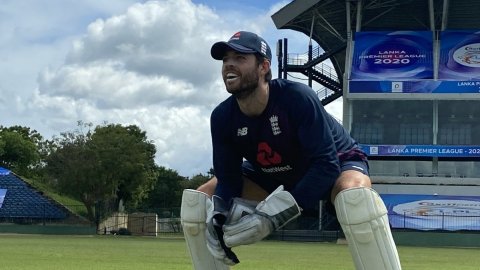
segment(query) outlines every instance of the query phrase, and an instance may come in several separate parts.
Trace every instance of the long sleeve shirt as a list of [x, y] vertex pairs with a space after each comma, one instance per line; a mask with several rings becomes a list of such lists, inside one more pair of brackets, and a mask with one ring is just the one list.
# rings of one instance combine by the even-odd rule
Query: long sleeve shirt
[[213, 150], [213, 166], [218, 182], [215, 194], [227, 201], [235, 197], [241, 196], [242, 186], [242, 163], [244, 159], [249, 161], [257, 171], [284, 186], [293, 196], [301, 207], [311, 209], [321, 200], [328, 198], [331, 190], [340, 173], [339, 154], [358, 147], [347, 131], [325, 110], [315, 92], [309, 87], [303, 84], [277, 78], [269, 83], [269, 96], [268, 103], [262, 114], [256, 117], [249, 117], [242, 113], [234, 96], [229, 97], [215, 108], [211, 116], [211, 127]]

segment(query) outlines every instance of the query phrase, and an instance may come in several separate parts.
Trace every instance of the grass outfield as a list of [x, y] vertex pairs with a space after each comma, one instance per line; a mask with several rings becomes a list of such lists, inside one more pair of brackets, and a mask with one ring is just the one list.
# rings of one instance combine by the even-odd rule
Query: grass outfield
[[[137, 270], [192, 269], [183, 239], [170, 239], [147, 237], [113, 236], [58, 236], [36, 235], [0, 235], [0, 269], [13, 270], [25, 269], [46, 270], [78, 270], [82, 269], [89, 270], [97, 269], [106, 270]], [[326, 269], [330, 270], [345, 269], [353, 269], [353, 265], [346, 245], [340, 245], [329, 243], [309, 243], [264, 241], [255, 245], [239, 247], [235, 249], [241, 263], [231, 269], [270, 269], [281, 270], [304, 269]], [[399, 251], [403, 270], [440, 270], [445, 269], [480, 270], [480, 249], [474, 248], [467, 249], [455, 248], [420, 248], [399, 246]]]

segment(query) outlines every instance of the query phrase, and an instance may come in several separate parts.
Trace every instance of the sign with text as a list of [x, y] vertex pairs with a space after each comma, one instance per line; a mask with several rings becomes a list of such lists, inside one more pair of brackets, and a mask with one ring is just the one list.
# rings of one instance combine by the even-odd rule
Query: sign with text
[[480, 31], [469, 31], [461, 30], [453, 31], [441, 31], [441, 42], [439, 68], [438, 78], [442, 80], [480, 80]]
[[434, 76], [433, 45], [433, 32], [427, 31], [361, 32], [356, 33], [349, 85], [349, 93], [353, 94], [394, 93], [423, 94], [475, 94], [480, 93], [480, 30], [447, 30], [440, 33], [440, 50], [438, 66], [438, 76]]
[[480, 81], [443, 81], [426, 80], [422, 81], [349, 81], [349, 92], [352, 93], [424, 93], [445, 94], [452, 93], [456, 94], [461, 93], [480, 93]]
[[367, 145], [361, 144], [360, 147], [367, 155], [372, 156], [399, 156], [444, 157], [480, 157], [480, 146], [466, 146], [444, 145]]
[[385, 32], [359, 32], [355, 33], [355, 43], [352, 61], [351, 80], [383, 80], [387, 78], [394, 80], [433, 79], [433, 34], [429, 31], [403, 31]]
[[451, 231], [460, 230], [480, 230], [480, 196], [458, 196], [436, 195], [398, 194], [380, 194], [387, 207], [390, 225], [393, 228], [399, 228], [423, 230], [447, 230]]

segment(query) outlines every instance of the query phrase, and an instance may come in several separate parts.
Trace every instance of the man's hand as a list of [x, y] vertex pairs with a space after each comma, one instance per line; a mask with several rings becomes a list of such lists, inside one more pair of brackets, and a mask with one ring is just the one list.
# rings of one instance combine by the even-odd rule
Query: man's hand
[[212, 255], [212, 256], [221, 261], [227, 265], [234, 265], [240, 262], [237, 257], [230, 248], [225, 245], [223, 238], [223, 232], [222, 227], [225, 223], [227, 218], [228, 211], [227, 206], [223, 199], [219, 197], [214, 195], [207, 211], [207, 221], [206, 219], [207, 227], [206, 237], [207, 239], [207, 247]]
[[223, 238], [227, 247], [235, 247], [235, 246], [251, 244], [261, 240], [267, 236], [272, 232], [282, 227], [300, 215], [300, 209], [292, 195], [288, 192], [283, 190], [283, 186], [280, 186], [263, 201], [258, 204], [253, 213], [244, 216], [235, 223], [223, 225], [223, 231], [224, 233]]

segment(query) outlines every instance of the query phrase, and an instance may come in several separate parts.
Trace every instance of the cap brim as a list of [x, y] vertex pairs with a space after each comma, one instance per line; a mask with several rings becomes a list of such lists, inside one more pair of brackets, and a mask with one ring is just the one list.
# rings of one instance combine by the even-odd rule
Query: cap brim
[[213, 45], [211, 49], [211, 55], [214, 59], [218, 60], [222, 60], [227, 50], [234, 50], [238, 52], [245, 53], [255, 53], [256, 51], [238, 44], [235, 44], [222, 41], [223, 42], [218, 42]]

